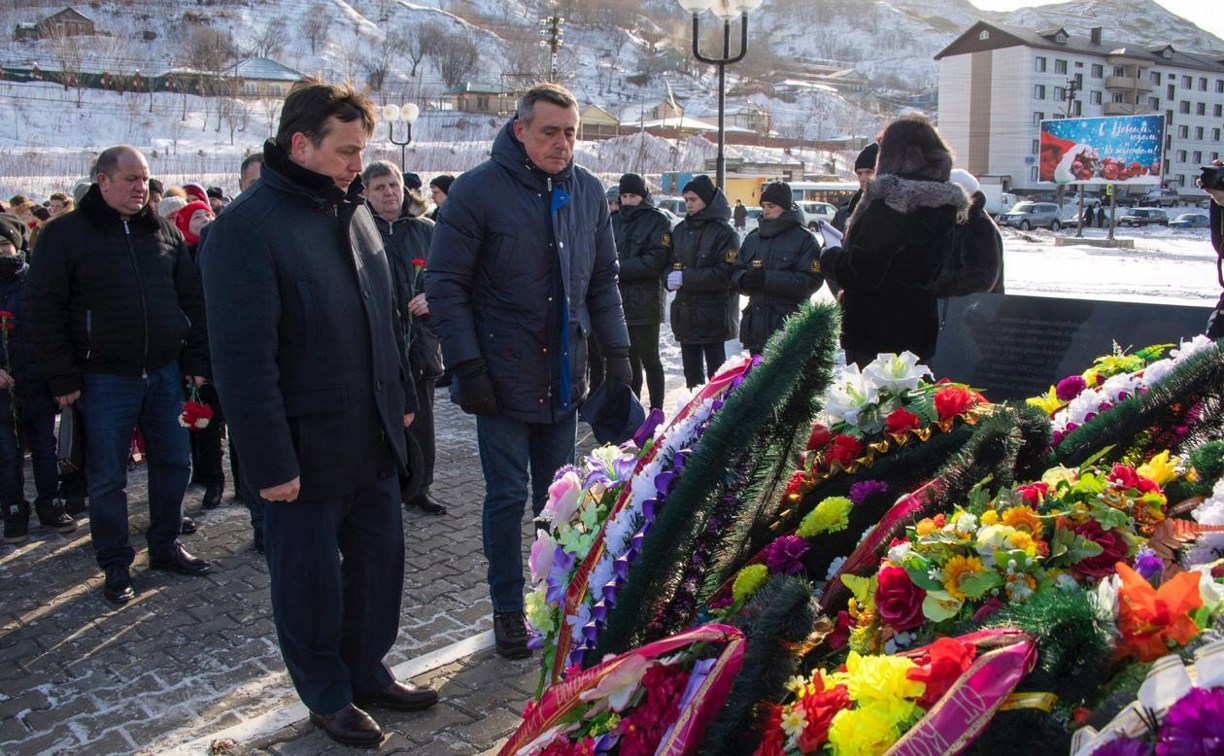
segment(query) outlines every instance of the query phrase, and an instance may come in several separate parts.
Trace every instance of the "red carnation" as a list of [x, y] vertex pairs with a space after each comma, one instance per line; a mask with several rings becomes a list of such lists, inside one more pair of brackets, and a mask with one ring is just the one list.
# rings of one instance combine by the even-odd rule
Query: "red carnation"
[[795, 494], [799, 494], [803, 493], [802, 486], [806, 479], [806, 475], [804, 471], [800, 470], [795, 472], [792, 476], [786, 487], [785, 493], [788, 495]]
[[896, 435], [903, 434], [911, 430], [915, 430], [921, 426], [921, 419], [916, 415], [903, 408], [898, 408], [891, 413], [885, 421], [884, 430], [885, 432]]
[[907, 572], [903, 568], [892, 565], [881, 567], [878, 574], [878, 586], [876, 596], [876, 605], [878, 614], [881, 620], [898, 631], [905, 631], [921, 626], [925, 620], [922, 610], [922, 605], [926, 595], [926, 591], [914, 584]]
[[[839, 711], [852, 707], [847, 687], [842, 685], [837, 685], [830, 688], [821, 690], [805, 695], [799, 702], [806, 716], [807, 725], [800, 734], [799, 743], [800, 750], [804, 753], [816, 753], [828, 739], [828, 732], [833, 718]], [[815, 676], [813, 682], [817, 685], [822, 685], [822, 678]]]
[[821, 449], [828, 444], [832, 437], [832, 435], [827, 427], [822, 424], [814, 424], [806, 446], [807, 450], [814, 450]]
[[976, 647], [945, 637], [937, 640], [928, 647], [922, 657], [915, 660], [919, 666], [907, 672], [907, 678], [926, 684], [922, 699], [918, 702], [920, 707], [928, 709], [939, 701], [942, 697], [971, 665], [976, 655]]
[[838, 463], [843, 467], [848, 467], [862, 452], [862, 444], [856, 437], [845, 434], [839, 434], [833, 438], [825, 452], [824, 460], [826, 467], [832, 468], [834, 463]]
[[977, 404], [978, 398], [974, 393], [960, 387], [951, 386], [939, 390], [934, 396], [934, 401], [940, 420], [946, 420], [954, 418], [969, 410]]

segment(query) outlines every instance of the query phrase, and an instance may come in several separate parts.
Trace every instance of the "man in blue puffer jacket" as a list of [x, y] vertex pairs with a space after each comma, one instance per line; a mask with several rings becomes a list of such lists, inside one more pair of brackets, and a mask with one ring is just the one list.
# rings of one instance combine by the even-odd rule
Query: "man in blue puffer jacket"
[[521, 527], [530, 471], [532, 511], [540, 513], [555, 471], [574, 459], [577, 408], [586, 394], [587, 340], [594, 333], [604, 350], [606, 380], [631, 381], [627, 331], [617, 284], [618, 262], [604, 189], [597, 178], [571, 161], [579, 116], [575, 97], [559, 85], [543, 84], [531, 88], [521, 99], [515, 116], [493, 142], [492, 159], [457, 178], [437, 218], [426, 275], [426, 294], [447, 365], [453, 366], [452, 396], [465, 412], [477, 415], [477, 434], [486, 487], [483, 533], [498, 653], [514, 659], [529, 656], [524, 620]]

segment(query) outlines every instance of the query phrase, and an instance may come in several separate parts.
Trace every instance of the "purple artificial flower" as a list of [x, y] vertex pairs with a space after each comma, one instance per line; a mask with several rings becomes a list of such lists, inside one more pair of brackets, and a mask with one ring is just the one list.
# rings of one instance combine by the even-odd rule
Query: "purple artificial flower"
[[676, 473], [672, 471], [665, 471], [658, 474], [655, 479], [655, 484], [657, 492], [665, 497], [670, 489], [672, 482], [676, 476]]
[[1160, 730], [1156, 748], [1157, 756], [1192, 756], [1224, 753], [1224, 687], [1208, 690], [1193, 688], [1171, 707]]
[[802, 556], [810, 549], [806, 539], [792, 535], [779, 537], [766, 547], [764, 558], [765, 564], [771, 573], [778, 574], [797, 575], [803, 571]]
[[1144, 579], [1150, 581], [1155, 577], [1162, 575], [1164, 564], [1154, 550], [1145, 545], [1141, 547], [1136, 554], [1134, 562], [1134, 568]]
[[889, 488], [887, 483], [881, 480], [869, 479], [852, 484], [849, 490], [849, 498], [854, 506], [858, 506], [872, 496], [886, 494]]
[[652, 408], [645, 421], [634, 434], [632, 440], [639, 449], [644, 447], [647, 441], [652, 438], [658, 426], [662, 423], [665, 418], [663, 411], [658, 408]]
[[1056, 388], [1057, 397], [1062, 401], [1069, 402], [1081, 393], [1087, 386], [1085, 380], [1079, 375], [1072, 375], [1060, 381]]
[[1142, 740], [1123, 737], [1110, 741], [1103, 746], [1093, 751], [1092, 756], [1148, 756], [1150, 752], [1150, 745]]

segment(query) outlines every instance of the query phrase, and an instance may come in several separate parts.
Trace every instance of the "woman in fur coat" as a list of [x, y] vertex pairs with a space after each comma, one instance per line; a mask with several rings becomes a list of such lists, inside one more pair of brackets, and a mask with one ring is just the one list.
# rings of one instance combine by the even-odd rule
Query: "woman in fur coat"
[[864, 366], [880, 353], [910, 351], [925, 361], [935, 354], [938, 331], [937, 301], [934, 283], [953, 238], [953, 227], [968, 216], [969, 199], [962, 188], [949, 182], [953, 155], [926, 118], [912, 114], [891, 123], [882, 134], [875, 178], [867, 185], [860, 203], [850, 217], [842, 247], [827, 249], [821, 256], [821, 271], [841, 288], [842, 342], [848, 363]]

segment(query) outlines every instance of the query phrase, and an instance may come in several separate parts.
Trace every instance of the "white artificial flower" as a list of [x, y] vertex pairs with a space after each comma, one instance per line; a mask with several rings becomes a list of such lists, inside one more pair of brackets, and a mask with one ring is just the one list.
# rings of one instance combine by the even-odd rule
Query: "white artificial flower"
[[847, 557], [841, 556], [833, 559], [831, 562], [826, 575], [825, 580], [827, 582], [831, 581], [838, 572], [843, 564], [847, 561]]
[[1143, 379], [1145, 384], [1149, 386], [1159, 382], [1175, 369], [1175, 362], [1171, 359], [1161, 359], [1145, 367], [1143, 371]]
[[857, 365], [852, 364], [841, 370], [828, 392], [825, 410], [835, 422], [843, 420], [851, 424], [855, 424], [859, 413], [864, 409], [875, 404], [879, 394], [878, 387], [869, 379], [861, 374]]
[[912, 554], [912, 546], [908, 541], [904, 541], [894, 546], [890, 547], [887, 553], [888, 560], [895, 564], [900, 564]]
[[1205, 350], [1214, 346], [1215, 341], [1202, 334], [1200, 334], [1188, 341], [1183, 340], [1176, 349], [1171, 350], [1170, 354], [1178, 361], [1184, 360], [1192, 355]]
[[923, 377], [932, 375], [930, 369], [919, 362], [919, 358], [908, 350], [898, 354], [881, 354], [864, 368], [863, 375], [880, 389], [896, 393], [903, 391], [916, 389]]

